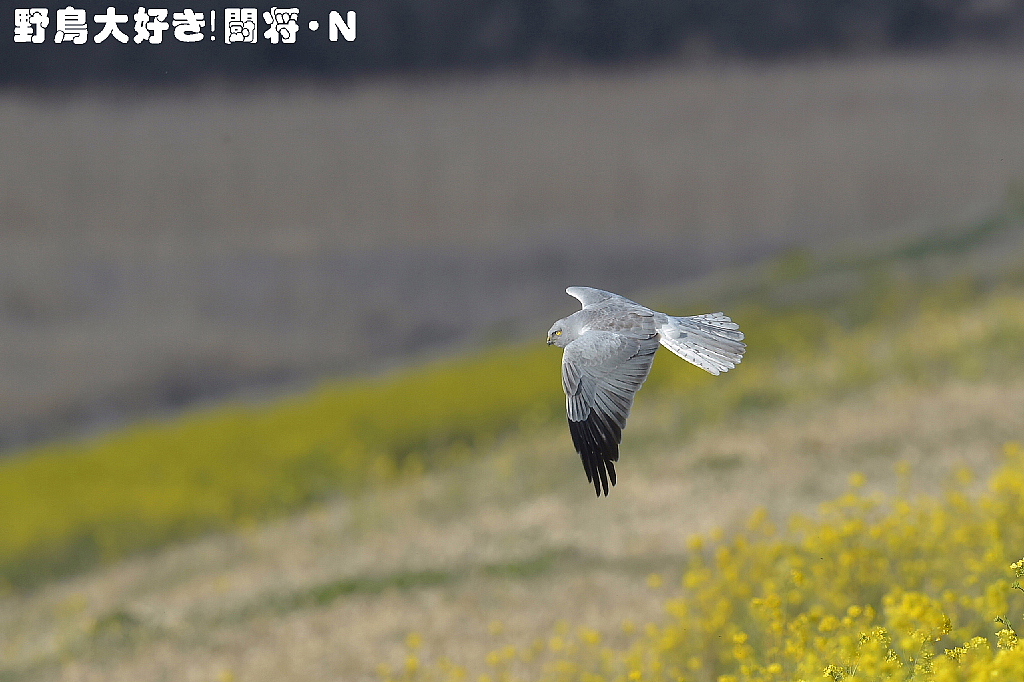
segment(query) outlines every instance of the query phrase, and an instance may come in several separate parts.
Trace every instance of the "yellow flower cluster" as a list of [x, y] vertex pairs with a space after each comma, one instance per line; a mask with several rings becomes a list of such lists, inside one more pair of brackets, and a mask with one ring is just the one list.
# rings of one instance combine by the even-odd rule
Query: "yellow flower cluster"
[[[974, 499], [953, 491], [940, 498], [885, 500], [851, 492], [824, 507], [819, 519], [795, 518], [779, 530], [763, 512], [755, 515], [745, 533], [717, 542], [694, 537], [679, 594], [666, 602], [666, 621], [640, 628], [628, 623], [622, 628], [627, 643], [613, 647], [594, 631], [581, 629], [574, 637], [566, 626], [545, 645], [524, 653], [507, 646], [488, 657], [493, 682], [523, 680], [565, 681], [822, 682], [967, 682], [1024, 680], [1024, 647], [1014, 627], [1024, 616], [1024, 590], [1011, 579], [1024, 576], [1024, 448], [1012, 443], [1005, 448], [1006, 464], [990, 479], [988, 491]], [[433, 682], [465, 679], [466, 669], [423, 665], [394, 680]]]

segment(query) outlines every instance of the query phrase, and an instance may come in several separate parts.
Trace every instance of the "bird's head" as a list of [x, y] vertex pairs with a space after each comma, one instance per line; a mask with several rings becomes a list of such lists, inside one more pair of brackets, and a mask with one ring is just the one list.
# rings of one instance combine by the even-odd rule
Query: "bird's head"
[[547, 344], [563, 348], [572, 340], [571, 336], [568, 332], [569, 328], [564, 319], [553, 324], [547, 334]]

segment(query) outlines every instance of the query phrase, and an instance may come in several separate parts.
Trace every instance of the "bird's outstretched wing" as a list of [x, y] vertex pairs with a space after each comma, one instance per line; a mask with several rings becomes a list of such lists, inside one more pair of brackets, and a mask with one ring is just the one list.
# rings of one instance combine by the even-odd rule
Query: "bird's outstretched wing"
[[584, 308], [592, 306], [609, 299], [619, 299], [629, 301], [619, 295], [595, 288], [580, 286], [571, 286], [566, 289], [566, 293], [578, 299]]
[[659, 342], [657, 338], [640, 339], [608, 331], [589, 331], [565, 347], [562, 364], [562, 375], [570, 431], [575, 448], [580, 456], [589, 481], [594, 484], [597, 495], [608, 494], [609, 486], [616, 483], [614, 463], [618, 458], [621, 434], [633, 403], [634, 396], [648, 377]]

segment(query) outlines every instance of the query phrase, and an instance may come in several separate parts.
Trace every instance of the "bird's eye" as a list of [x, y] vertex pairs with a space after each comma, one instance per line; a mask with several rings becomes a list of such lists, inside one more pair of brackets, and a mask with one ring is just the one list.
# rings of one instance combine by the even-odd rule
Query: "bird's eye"
[[560, 330], [556, 330], [554, 333], [555, 336], [560, 336], [562, 333], [562, 331]]

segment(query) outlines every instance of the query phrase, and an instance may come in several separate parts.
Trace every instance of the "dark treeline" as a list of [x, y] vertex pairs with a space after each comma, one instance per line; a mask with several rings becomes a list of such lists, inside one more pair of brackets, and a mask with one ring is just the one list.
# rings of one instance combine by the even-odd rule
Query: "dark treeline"
[[[259, 5], [260, 23], [256, 45], [224, 44], [221, 25], [213, 42], [208, 27], [203, 42], [181, 43], [168, 32], [161, 45], [120, 43], [110, 38], [98, 45], [91, 40], [99, 28], [91, 18], [113, 2], [117, 12], [130, 16], [121, 29], [133, 39], [136, 5], [113, 1], [72, 3], [88, 12], [89, 41], [84, 45], [54, 44], [56, 10], [70, 2], [13, 1], [0, 11], [0, 85], [57, 86], [92, 83], [161, 84], [217, 78], [240, 81], [279, 77], [341, 78], [374, 73], [409, 73], [570, 64], [611, 64], [662, 58], [767, 58], [818, 53], [844, 53], [969, 44], [1014, 45], [1022, 34], [1024, 4], [1016, 0], [350, 0], [344, 3], [316, 0], [290, 3], [300, 10], [298, 40], [293, 44], [272, 44], [261, 35], [266, 28], [262, 15], [271, 5]], [[20, 7], [47, 7], [51, 19], [44, 44], [14, 42], [14, 9]], [[357, 40], [329, 42], [326, 27], [329, 11], [357, 12]], [[189, 0], [181, 4], [159, 3], [172, 13], [187, 7], [222, 20], [224, 8], [254, 3]], [[308, 30], [308, 21], [318, 20], [322, 27], [315, 33]]]

